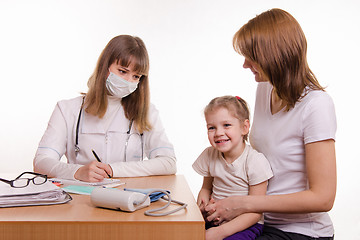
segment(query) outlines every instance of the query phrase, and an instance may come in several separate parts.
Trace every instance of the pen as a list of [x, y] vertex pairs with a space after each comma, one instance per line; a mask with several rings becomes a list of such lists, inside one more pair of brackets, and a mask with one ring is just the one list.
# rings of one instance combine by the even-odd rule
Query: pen
[[[98, 156], [94, 150], [92, 150], [93, 155], [94, 155], [98, 162], [101, 162], [100, 158]], [[110, 179], [111, 177], [111, 176], [105, 171], [107, 174]]]

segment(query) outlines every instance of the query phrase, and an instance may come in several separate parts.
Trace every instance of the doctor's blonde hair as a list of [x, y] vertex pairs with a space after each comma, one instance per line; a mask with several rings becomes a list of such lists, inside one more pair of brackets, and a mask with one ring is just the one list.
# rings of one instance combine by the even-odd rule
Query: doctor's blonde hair
[[134, 122], [134, 127], [141, 133], [145, 131], [151, 130], [152, 127], [148, 120], [148, 114], [150, 102], [150, 94], [148, 78], [149, 68], [149, 59], [147, 50], [144, 43], [139, 37], [135, 37], [128, 35], [122, 35], [115, 37], [109, 42], [100, 55], [95, 69], [92, 75], [89, 79], [88, 84], [89, 89], [85, 97], [84, 105], [86, 112], [99, 117], [102, 118], [106, 112], [108, 104], [107, 98], [108, 92], [106, 86], [106, 80], [109, 74], [109, 68], [111, 64], [116, 63], [127, 68], [132, 63], [134, 66], [134, 71], [142, 75], [135, 91], [129, 95], [121, 99], [121, 103], [124, 109], [126, 118]]

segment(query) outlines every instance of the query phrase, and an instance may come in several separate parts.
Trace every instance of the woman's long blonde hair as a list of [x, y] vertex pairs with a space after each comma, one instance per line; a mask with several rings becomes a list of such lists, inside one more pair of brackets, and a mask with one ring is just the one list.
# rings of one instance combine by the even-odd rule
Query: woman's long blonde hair
[[297, 102], [304, 96], [304, 90], [306, 86], [316, 90], [324, 90], [310, 69], [307, 62], [307, 42], [304, 34], [299, 24], [294, 17], [284, 10], [278, 9], [272, 9], [258, 15], [240, 28], [233, 38], [233, 46], [235, 51], [257, 64], [260, 69], [260, 75], [268, 80], [274, 87], [276, 93], [287, 105], [286, 110], [293, 108]]
[[88, 85], [89, 89], [85, 97], [84, 107], [87, 113], [97, 116], [101, 119], [106, 112], [108, 103], [107, 98], [108, 92], [106, 86], [106, 80], [109, 74], [109, 68], [111, 64], [116, 63], [122, 66], [127, 67], [131, 64], [135, 65], [133, 70], [142, 75], [137, 88], [133, 93], [121, 99], [121, 103], [124, 109], [125, 115], [129, 120], [134, 122], [135, 128], [140, 132], [149, 131], [152, 127], [148, 120], [148, 114], [150, 102], [150, 95], [148, 78], [149, 68], [149, 57], [144, 43], [140, 38], [127, 35], [121, 35], [116, 37], [115, 37], [109, 42], [100, 55], [95, 69], [88, 81]]

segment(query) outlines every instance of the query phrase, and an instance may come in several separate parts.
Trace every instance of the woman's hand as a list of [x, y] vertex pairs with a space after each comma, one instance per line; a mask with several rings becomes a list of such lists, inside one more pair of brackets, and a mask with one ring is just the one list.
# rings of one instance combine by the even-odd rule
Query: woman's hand
[[228, 236], [222, 231], [221, 227], [213, 227], [206, 230], [205, 235], [205, 239], [208, 240], [222, 240]]
[[209, 203], [205, 208], [205, 210], [208, 214], [207, 220], [210, 222], [212, 221], [216, 224], [218, 225], [222, 223], [223, 222], [227, 222], [233, 219], [241, 214], [245, 212], [242, 208], [243, 204], [242, 203], [242, 199], [246, 196], [231, 196], [226, 198], [225, 198], [218, 201]]
[[95, 161], [90, 162], [90, 163], [79, 168], [74, 175], [75, 179], [88, 182], [98, 182], [103, 180], [103, 179], [108, 177], [107, 172], [110, 176], [112, 175], [112, 171], [111, 167], [107, 164], [96, 161]]

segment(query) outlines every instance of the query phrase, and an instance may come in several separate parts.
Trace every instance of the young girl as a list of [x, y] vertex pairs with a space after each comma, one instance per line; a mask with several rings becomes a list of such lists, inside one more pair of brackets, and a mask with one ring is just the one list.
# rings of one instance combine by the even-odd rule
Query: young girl
[[[211, 147], [206, 148], [194, 163], [193, 167], [195, 171], [204, 177], [202, 188], [199, 193], [197, 202], [205, 218], [206, 216], [205, 207], [210, 203], [227, 197], [231, 195], [265, 195], [267, 187], [267, 180], [272, 177], [272, 170], [266, 158], [261, 154], [252, 149], [250, 145], [246, 144], [250, 126], [249, 117], [249, 111], [246, 102], [242, 99], [238, 97], [228, 96], [224, 96], [213, 99], [207, 106], [204, 111], [208, 130], [208, 137]], [[214, 226], [206, 231], [206, 239], [254, 239], [261, 234], [262, 228], [262, 214], [256, 213], [246, 213], [230, 221], [217, 226], [212, 223], [207, 223], [207, 225]]]

